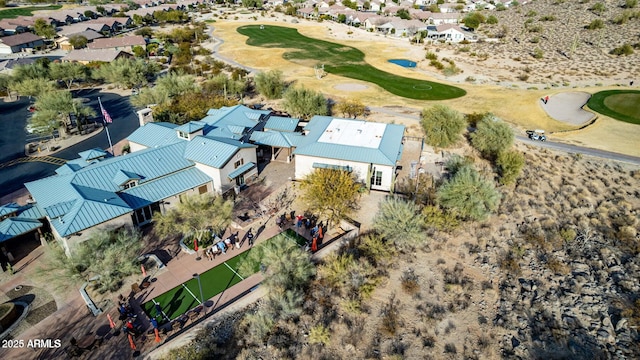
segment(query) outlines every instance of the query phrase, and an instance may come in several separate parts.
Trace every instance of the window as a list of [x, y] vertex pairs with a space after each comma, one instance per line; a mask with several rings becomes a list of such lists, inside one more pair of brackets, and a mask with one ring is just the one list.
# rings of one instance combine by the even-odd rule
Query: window
[[200, 195], [207, 193], [207, 185], [203, 185], [198, 188], [198, 190]]
[[236, 169], [242, 165], [244, 164], [244, 159], [239, 159], [241, 160], [236, 161], [234, 165], [234, 169], [235, 167]]
[[128, 182], [123, 185], [123, 189], [126, 189], [124, 190], [137, 186], [137, 181], [130, 181]]
[[178, 137], [184, 139], [189, 139], [189, 134], [187, 133], [182, 131], [178, 131]]
[[381, 186], [382, 182], [382, 171], [375, 171], [374, 174], [372, 181], [372, 185], [377, 186]]

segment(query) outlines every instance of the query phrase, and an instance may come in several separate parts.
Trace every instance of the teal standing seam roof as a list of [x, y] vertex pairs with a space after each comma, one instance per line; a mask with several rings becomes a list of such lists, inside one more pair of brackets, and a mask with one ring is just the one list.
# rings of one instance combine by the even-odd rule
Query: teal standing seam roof
[[108, 153], [101, 149], [96, 148], [88, 150], [78, 153], [78, 154], [83, 160], [88, 161], [94, 160], [108, 155]]
[[132, 211], [121, 199], [117, 198], [117, 194], [112, 194], [111, 198], [101, 201], [97, 200], [85, 200], [76, 202], [69, 212], [63, 216], [51, 220], [51, 222], [61, 236], [68, 236], [78, 232], [102, 223], [120, 216]]
[[177, 133], [175, 129], [177, 125], [169, 123], [157, 122], [152, 122], [140, 127], [127, 137], [129, 141], [143, 145], [150, 148], [176, 143], [182, 141], [182, 140], [177, 137]]
[[227, 176], [232, 180], [243, 174], [254, 168], [257, 165], [253, 162], [249, 162], [239, 167], [233, 171]]
[[120, 193], [120, 197], [129, 204], [130, 208], [137, 209], [189, 190], [211, 182], [211, 178], [197, 168], [193, 167], [148, 182], [143, 185], [137, 186], [126, 190]]
[[249, 139], [257, 144], [264, 145], [285, 148], [289, 148], [297, 146], [304, 140], [304, 136], [294, 133], [283, 132], [277, 131], [266, 131], [262, 132], [258, 131], [254, 131]]
[[142, 178], [143, 177], [133, 172], [128, 171], [124, 170], [120, 170], [118, 171], [117, 171], [112, 180], [116, 185], [121, 186], [132, 180], [141, 180]]
[[46, 215], [44, 211], [39, 207], [37, 203], [31, 203], [33, 204], [28, 204], [21, 207], [20, 211], [17, 215], [18, 218], [31, 219], [41, 219], [45, 217]]
[[238, 105], [231, 107], [223, 107], [219, 109], [211, 109], [207, 112], [207, 116], [200, 121], [216, 127], [223, 127], [229, 125], [235, 125], [250, 128], [254, 127], [262, 116], [268, 115], [271, 111], [261, 110], [257, 110], [251, 109], [243, 105]]
[[[207, 137], [197, 136], [187, 144], [184, 154], [184, 157], [192, 161], [216, 168], [222, 168], [227, 162], [240, 148], [239, 146]], [[235, 141], [236, 143], [240, 144], [240, 142]]]
[[36, 229], [42, 226], [42, 224], [40, 221], [32, 219], [26, 219], [11, 217], [13, 218], [8, 218], [0, 222], [0, 242], [6, 241], [20, 235], [27, 233]]
[[294, 132], [296, 129], [300, 120], [295, 118], [282, 117], [278, 116], [270, 116], [267, 121], [264, 127], [266, 129], [279, 131]]
[[21, 206], [15, 202], [11, 203], [10, 203], [0, 206], [0, 217], [14, 213], [20, 210]]
[[195, 132], [203, 129], [206, 125], [207, 124], [199, 121], [191, 121], [175, 128], [176, 131], [179, 131], [191, 134]]

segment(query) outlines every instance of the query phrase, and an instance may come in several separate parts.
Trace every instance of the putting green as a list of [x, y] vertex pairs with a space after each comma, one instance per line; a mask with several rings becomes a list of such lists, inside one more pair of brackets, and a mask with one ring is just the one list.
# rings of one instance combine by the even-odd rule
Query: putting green
[[239, 33], [248, 37], [246, 43], [249, 45], [270, 48], [287, 48], [292, 49], [284, 53], [283, 57], [290, 61], [311, 67], [324, 65], [324, 70], [329, 73], [376, 84], [391, 93], [406, 98], [421, 100], [443, 100], [457, 98], [465, 95], [466, 91], [459, 88], [438, 83], [399, 76], [379, 70], [365, 62], [363, 52], [353, 47], [307, 37], [300, 34], [297, 29], [285, 27], [265, 25], [249, 25], [237, 28]]
[[640, 91], [636, 90], [609, 90], [607, 91], [603, 91], [593, 94], [587, 103], [588, 107], [594, 111], [618, 120], [634, 124], [640, 124]]
[[[200, 292], [197, 279], [189, 279], [189, 280], [160, 295], [154, 299], [143, 304], [142, 308], [149, 317], [154, 317], [162, 324], [167, 322], [165, 316], [172, 320], [177, 318], [200, 304]], [[210, 299], [243, 280], [243, 278], [237, 272], [242, 262], [252, 249], [228, 260], [201, 274], [200, 277], [204, 301]], [[295, 233], [295, 231], [289, 229], [284, 232], [279, 234], [260, 243], [257, 247], [261, 246], [278, 237], [286, 237], [294, 241], [301, 247], [307, 241]], [[155, 308], [155, 303], [159, 303], [164, 314], [159, 314]], [[259, 271], [259, 264], [255, 264], [254, 269], [254, 273]]]

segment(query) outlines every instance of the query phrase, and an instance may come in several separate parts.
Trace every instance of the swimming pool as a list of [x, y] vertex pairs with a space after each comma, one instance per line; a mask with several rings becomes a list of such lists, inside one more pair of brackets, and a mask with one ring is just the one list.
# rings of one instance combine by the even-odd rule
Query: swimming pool
[[387, 61], [389, 62], [406, 68], [415, 68], [417, 64], [416, 63], [416, 62], [405, 59], [391, 59]]

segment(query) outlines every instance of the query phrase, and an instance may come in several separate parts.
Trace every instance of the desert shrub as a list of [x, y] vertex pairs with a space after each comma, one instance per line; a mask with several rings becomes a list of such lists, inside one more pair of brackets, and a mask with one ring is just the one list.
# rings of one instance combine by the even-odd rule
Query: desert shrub
[[455, 344], [451, 343], [446, 343], [444, 349], [445, 353], [456, 354], [457, 352], [457, 350]]
[[561, 237], [565, 242], [569, 242], [572, 241], [577, 237], [577, 233], [574, 229], [570, 228], [564, 228], [559, 231], [560, 238]]
[[478, 220], [482, 220], [490, 213], [496, 210], [499, 204], [501, 198], [500, 194], [495, 188], [493, 183], [484, 178], [474, 169], [470, 167], [464, 167], [456, 173], [452, 179], [441, 185], [437, 192], [438, 199], [441, 205], [448, 209], [456, 211], [458, 215], [464, 219]]
[[615, 48], [610, 51], [610, 54], [619, 56], [623, 55], [626, 56], [630, 55], [634, 53], [633, 47], [629, 44], [628, 43], [616, 48]]
[[436, 60], [431, 60], [429, 64], [439, 70], [443, 70], [445, 66], [440, 61]]
[[458, 111], [444, 105], [434, 105], [433, 107], [423, 110], [421, 116], [421, 124], [425, 133], [425, 141], [430, 145], [438, 147], [448, 147], [460, 140], [462, 132], [465, 128], [466, 123], [462, 114]]
[[588, 9], [590, 10], [594, 13], [599, 15], [606, 11], [606, 7], [604, 3], [600, 2], [596, 2], [591, 8]]
[[445, 168], [451, 177], [455, 176], [462, 168], [467, 167], [473, 168], [473, 158], [469, 157], [463, 157], [459, 155], [455, 154], [448, 159], [445, 163]]
[[512, 146], [514, 139], [514, 135], [509, 125], [490, 113], [484, 116], [482, 120], [478, 123], [475, 131], [470, 135], [471, 139], [471, 144], [487, 158], [494, 158], [500, 153]]
[[519, 261], [516, 254], [511, 250], [503, 252], [498, 261], [500, 268], [511, 274], [516, 275], [521, 273], [521, 267]]
[[596, 19], [592, 21], [586, 26], [586, 29], [591, 30], [601, 29], [604, 28], [604, 24], [603, 20], [600, 19]]
[[267, 72], [260, 72], [256, 75], [254, 80], [255, 82], [256, 88], [261, 95], [268, 99], [277, 99], [281, 97], [284, 90], [285, 85], [282, 71], [276, 70], [272, 70]]
[[625, 3], [624, 7], [627, 8], [635, 8], [637, 5], [637, 0], [626, 0]]
[[376, 267], [386, 267], [389, 261], [393, 259], [396, 254], [395, 248], [389, 246], [382, 237], [376, 234], [366, 234], [357, 238], [357, 248], [361, 256], [365, 258]]
[[290, 87], [284, 94], [284, 100], [282, 104], [286, 111], [297, 117], [307, 119], [315, 115], [327, 115], [328, 111], [328, 103], [326, 98], [319, 92], [302, 87], [298, 88]]
[[432, 229], [440, 231], [449, 231], [453, 230], [458, 227], [460, 223], [455, 214], [445, 209], [441, 209], [440, 207], [431, 205], [425, 206], [422, 210], [422, 215], [424, 220], [424, 224], [425, 228]]
[[379, 210], [374, 220], [373, 228], [385, 239], [401, 247], [408, 245], [412, 246], [418, 245], [426, 240], [424, 232], [424, 223], [423, 218], [419, 215], [419, 209], [416, 204], [396, 197], [390, 197], [381, 202], [379, 206]]
[[492, 15], [489, 15], [486, 21], [487, 24], [497, 24], [498, 22], [498, 20], [496, 16]]
[[524, 165], [525, 161], [523, 154], [515, 150], [509, 151], [504, 151], [499, 154], [496, 162], [498, 166], [500, 178], [500, 182], [505, 185], [512, 184], [518, 177]]
[[434, 347], [436, 342], [436, 338], [433, 336], [429, 335], [422, 337], [422, 343], [424, 347], [432, 348]]
[[536, 36], [532, 38], [529, 41], [532, 43], [539, 43], [540, 41], [540, 37]]
[[547, 268], [555, 274], [560, 275], [565, 275], [569, 274], [570, 270], [569, 266], [564, 262], [558, 259], [555, 255], [549, 254], [547, 257], [546, 262]]
[[536, 11], [532, 10], [531, 10], [524, 16], [529, 17], [533, 17], [537, 16], [538, 13]]
[[476, 112], [469, 114], [465, 114], [465, 118], [470, 127], [476, 128], [478, 122], [484, 118], [488, 113], [487, 112], [481, 113], [477, 113]]
[[461, 71], [462, 70], [455, 65], [456, 64], [451, 63], [451, 64], [443, 69], [443, 74], [446, 76], [453, 76], [459, 74]]
[[542, 49], [538, 48], [537, 48], [533, 50], [532, 56], [537, 59], [542, 59], [544, 57], [544, 53]]
[[527, 81], [529, 79], [529, 75], [527, 74], [521, 74], [517, 76], [517, 79], [521, 81]]
[[432, 60], [437, 60], [438, 56], [433, 52], [429, 52], [431, 51], [427, 52], [425, 57], [427, 58], [425, 59]]
[[539, 20], [542, 21], [555, 21], [556, 19], [557, 18], [553, 15], [543, 15], [545, 16], [541, 16]]
[[395, 296], [396, 295], [392, 294], [389, 299], [389, 300], [383, 307], [381, 311], [381, 330], [388, 335], [395, 335], [397, 331], [402, 325], [400, 314], [399, 303], [395, 300]]
[[330, 341], [330, 333], [328, 329], [322, 325], [316, 325], [310, 329], [309, 336], [309, 342], [312, 344], [317, 344], [328, 345]]
[[528, 32], [535, 33], [542, 33], [543, 31], [543, 27], [540, 25], [532, 25], [526, 27]]
[[413, 295], [419, 292], [420, 290], [419, 278], [417, 274], [412, 269], [408, 269], [403, 272], [401, 278], [401, 282], [402, 288], [407, 294]]
[[365, 258], [356, 258], [350, 254], [345, 254], [341, 255], [333, 255], [328, 257], [325, 261], [318, 269], [318, 276], [322, 281], [336, 289], [342, 294], [355, 298], [367, 296], [377, 283], [377, 271]]

